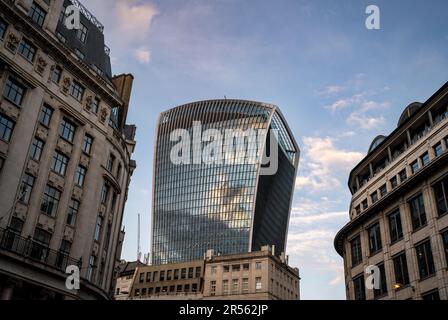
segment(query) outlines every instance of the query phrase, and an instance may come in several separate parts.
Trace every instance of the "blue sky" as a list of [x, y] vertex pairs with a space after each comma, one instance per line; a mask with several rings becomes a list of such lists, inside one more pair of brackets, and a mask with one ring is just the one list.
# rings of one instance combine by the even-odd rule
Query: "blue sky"
[[[128, 121], [137, 125], [137, 148], [134, 156], [138, 164], [131, 186], [124, 221], [127, 233], [122, 258], [135, 261], [137, 242], [137, 213], [142, 215], [142, 250], [149, 253], [153, 146], [157, 114], [174, 106], [197, 100], [227, 97], [262, 101], [278, 105], [288, 121], [302, 151], [293, 204], [287, 249], [291, 265], [300, 267], [302, 280], [301, 294], [303, 299], [345, 299], [342, 259], [333, 250], [333, 236], [348, 220], [349, 194], [347, 180], [349, 171], [365, 154], [373, 138], [380, 134], [388, 134], [393, 130], [404, 107], [414, 101], [424, 101], [448, 80], [448, 31], [446, 24], [447, 1], [374, 1], [226, 0], [172, 0], [154, 1], [118, 0], [91, 0], [83, 2], [105, 25], [106, 42], [110, 45], [114, 74], [133, 72], [135, 81]], [[365, 29], [365, 9], [370, 4], [376, 4], [381, 10], [381, 30]]]

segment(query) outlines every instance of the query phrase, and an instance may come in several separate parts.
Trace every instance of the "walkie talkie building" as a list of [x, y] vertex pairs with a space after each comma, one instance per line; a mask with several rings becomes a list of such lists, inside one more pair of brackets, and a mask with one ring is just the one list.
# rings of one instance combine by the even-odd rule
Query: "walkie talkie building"
[[[299, 161], [299, 149], [285, 120], [277, 106], [258, 102], [238, 100], [210, 100], [183, 105], [162, 113], [159, 118], [156, 135], [154, 167], [152, 218], [152, 264], [161, 264], [187, 261], [202, 258], [205, 252], [210, 249], [219, 254], [239, 253], [258, 250], [264, 245], [274, 245], [278, 255], [285, 250], [290, 211], [295, 179]], [[251, 161], [251, 139], [256, 137], [257, 143], [256, 155], [270, 154], [270, 165], [275, 170], [269, 170], [261, 160]], [[202, 152], [210, 147], [211, 142], [215, 142], [214, 163], [205, 162]], [[176, 163], [172, 155], [178, 156], [179, 141], [187, 136], [191, 137], [182, 150], [183, 163]], [[233, 161], [219, 161], [218, 156], [229, 157], [225, 154], [226, 147], [235, 143], [237, 151], [233, 154]], [[228, 139], [228, 135], [236, 132], [244, 132], [249, 133], [244, 140]], [[225, 142], [218, 141], [221, 133]]]

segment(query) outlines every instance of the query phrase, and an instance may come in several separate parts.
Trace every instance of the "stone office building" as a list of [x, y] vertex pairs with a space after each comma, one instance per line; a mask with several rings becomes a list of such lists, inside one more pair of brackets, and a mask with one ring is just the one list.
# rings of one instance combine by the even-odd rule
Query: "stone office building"
[[[413, 103], [404, 110], [399, 120], [397, 127], [390, 135], [377, 137], [373, 142], [366, 157], [351, 171], [349, 185], [352, 196], [350, 208], [350, 221], [335, 237], [335, 248], [344, 260], [347, 299], [426, 299], [431, 300], [448, 299], [448, 82], [424, 103]], [[367, 266], [377, 266], [381, 276], [380, 289], [370, 290], [365, 287], [366, 270]]]
[[[17, 0], [0, 0], [0, 278], [0, 299], [106, 299], [112, 297], [116, 271], [119, 261], [124, 234], [121, 230], [124, 208], [131, 176], [136, 166], [131, 158], [135, 145], [134, 139], [136, 128], [126, 124], [133, 79], [132, 75], [112, 76], [109, 51], [104, 42], [103, 25], [77, 1]], [[81, 10], [80, 30], [68, 30], [64, 24], [64, 8], [75, 3]], [[80, 266], [81, 286], [79, 291], [68, 290], [65, 285], [66, 277], [65, 270], [68, 265]]]

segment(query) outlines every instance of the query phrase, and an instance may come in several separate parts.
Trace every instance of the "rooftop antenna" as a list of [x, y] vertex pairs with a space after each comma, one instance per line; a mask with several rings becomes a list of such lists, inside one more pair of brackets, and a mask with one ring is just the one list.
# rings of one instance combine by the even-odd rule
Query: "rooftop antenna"
[[140, 239], [140, 212], [138, 215], [138, 233], [137, 238], [138, 236], [137, 243], [137, 261], [140, 261], [142, 252], [141, 254]]

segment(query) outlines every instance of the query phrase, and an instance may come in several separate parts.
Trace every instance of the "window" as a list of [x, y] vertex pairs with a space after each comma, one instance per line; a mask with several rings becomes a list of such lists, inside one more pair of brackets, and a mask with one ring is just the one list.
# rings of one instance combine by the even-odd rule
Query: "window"
[[0, 139], [6, 142], [10, 142], [12, 134], [14, 127], [14, 122], [5, 116], [1, 114], [0, 115]]
[[54, 188], [47, 185], [44, 192], [43, 199], [42, 201], [40, 210], [42, 213], [55, 218], [57, 211], [60, 198], [60, 192]]
[[75, 225], [79, 210], [80, 204], [80, 202], [76, 200], [72, 199], [69, 206], [67, 218], [66, 223], [68, 225], [73, 226]]
[[397, 209], [392, 213], [388, 216], [389, 224], [389, 229], [390, 233], [391, 243], [393, 243], [403, 238], [403, 233], [402, 228], [401, 217], [399, 209]]
[[75, 53], [78, 58], [82, 60], [86, 59], [85, 58], [85, 54], [78, 49], [75, 49]]
[[75, 184], [81, 187], [83, 187], [86, 174], [87, 170], [87, 169], [82, 166], [78, 166], [76, 171], [75, 174]]
[[70, 95], [76, 99], [76, 100], [81, 101], [83, 97], [85, 89], [81, 84], [76, 81], [73, 81], [70, 87]]
[[362, 255], [361, 240], [359, 235], [352, 240], [351, 241], [351, 251], [352, 263], [352, 267], [354, 267], [358, 265], [362, 262]]
[[104, 73], [99, 67], [94, 64], [90, 66], [92, 67], [92, 68], [99, 76], [103, 76], [104, 74]]
[[440, 299], [439, 291], [437, 290], [435, 290], [427, 293], [423, 293], [422, 295], [422, 299], [425, 300], [435, 301], [439, 301]]
[[21, 41], [18, 49], [18, 53], [24, 57], [27, 60], [32, 63], [34, 60], [35, 55], [37, 50], [35, 46], [32, 43], [25, 39], [21, 39], [23, 40]]
[[151, 272], [147, 272], [146, 275], [146, 282], [151, 282], [151, 277], [152, 273]]
[[418, 262], [420, 279], [424, 279], [434, 274], [435, 272], [435, 268], [433, 258], [430, 241], [427, 241], [416, 247], [416, 250], [417, 258]]
[[370, 254], [372, 255], [376, 253], [381, 250], [382, 246], [380, 227], [379, 223], [376, 223], [376, 224], [369, 228], [368, 230], [369, 242], [369, 246]]
[[414, 175], [417, 171], [418, 173], [419, 167], [419, 165], [418, 160], [416, 160], [412, 163], [411, 164], [411, 170]]
[[229, 291], [229, 284], [228, 280], [223, 280], [222, 285], [222, 289], [223, 295], [228, 295]]
[[211, 274], [216, 274], [217, 270], [217, 266], [212, 266], [211, 269]]
[[181, 279], [186, 279], [186, 268], [182, 268], [181, 271]]
[[144, 273], [140, 273], [139, 276], [139, 283], [144, 283], [144, 276], [145, 274]]
[[105, 184], [104, 184], [101, 191], [101, 202], [102, 204], [106, 204], [107, 202], [109, 190], [110, 189], [109, 185]]
[[260, 277], [256, 277], [255, 282], [255, 290], [258, 291], [262, 290], [262, 278]]
[[42, 27], [47, 13], [38, 5], [34, 2], [33, 1], [31, 8], [29, 12], [29, 16], [33, 22], [37, 24], [38, 26]]
[[216, 281], [211, 281], [210, 284], [210, 294], [211, 296], [215, 296], [216, 294]]
[[390, 179], [391, 187], [393, 189], [397, 187], [398, 185], [398, 181], [396, 176], [394, 176], [394, 177]]
[[67, 165], [69, 161], [68, 157], [56, 151], [53, 157], [51, 165], [51, 169], [56, 173], [62, 176], [65, 176]]
[[194, 272], [194, 268], [189, 268], [188, 271], [188, 278], [191, 279], [193, 278]]
[[89, 262], [87, 270], [87, 278], [88, 280], [93, 282], [94, 280], [94, 270], [96, 267], [96, 256], [92, 255], [91, 255], [89, 259]]
[[62, 43], [66, 44], [67, 42], [67, 40], [65, 36], [64, 36], [59, 32], [57, 32], [56, 35], [57, 37]]
[[370, 197], [371, 197], [372, 204], [376, 203], [378, 200], [378, 194], [375, 190], [374, 194], [373, 192]]
[[165, 271], [160, 271], [160, 276], [159, 280], [161, 281], [165, 281]]
[[420, 157], [422, 164], [423, 168], [424, 167], [428, 165], [430, 161], [429, 154], [430, 153], [426, 152]]
[[223, 266], [223, 271], [224, 273], [228, 273], [230, 271], [230, 267], [228, 265], [224, 265], [226, 266]]
[[366, 198], [362, 203], [363, 210], [366, 210], [368, 207], [368, 202]]
[[167, 279], [165, 280], [170, 281], [172, 278], [172, 270], [168, 270], [167, 273]]
[[82, 148], [83, 152], [89, 155], [90, 155], [93, 142], [93, 138], [89, 135], [85, 135]]
[[2, 19], [0, 17], [0, 40], [3, 40], [6, 32], [7, 26], [6, 22]]
[[256, 262], [255, 266], [256, 268], [254, 269], [258, 270], [261, 270], [262, 269], [262, 265], [261, 262]]
[[358, 216], [361, 212], [361, 207], [359, 204], [357, 207], [356, 205], [355, 211]]
[[46, 231], [36, 227], [35, 232], [33, 238], [34, 242], [31, 247], [31, 252], [30, 254], [32, 258], [39, 260], [43, 262], [47, 259], [48, 255], [48, 249], [52, 235], [52, 234]]
[[102, 230], [103, 218], [100, 216], [98, 216], [95, 228], [94, 239], [96, 241], [100, 241], [101, 231]]
[[113, 170], [114, 165], [115, 161], [115, 156], [112, 154], [110, 154], [107, 164], [107, 170], [110, 172], [114, 171]]
[[64, 139], [70, 142], [73, 142], [75, 132], [76, 128], [75, 125], [65, 118], [64, 118], [61, 123], [60, 128], [60, 136]]
[[55, 66], [52, 71], [51, 78], [51, 79], [54, 83], [59, 84], [62, 74], [62, 68], [58, 66]]
[[399, 288], [401, 286], [408, 285], [410, 281], [409, 280], [409, 276], [408, 272], [407, 261], [405, 253], [404, 252], [399, 255], [394, 258], [393, 257], [394, 270], [395, 276], [396, 288]]
[[232, 282], [232, 294], [238, 294], [239, 292], [239, 279], [233, 279]]
[[41, 140], [37, 138], [35, 138], [31, 147], [30, 157], [31, 159], [36, 161], [40, 161], [44, 145], [44, 142]]
[[248, 271], [250, 268], [250, 264], [248, 263], [244, 264], [243, 265], [243, 269], [244, 271]]
[[81, 23], [80, 26], [80, 28], [76, 30], [76, 37], [83, 43], [87, 42], [86, 41], [88, 29], [86, 26]]
[[445, 215], [448, 211], [448, 177], [446, 177], [446, 178], [439, 182], [434, 185], [434, 192], [436, 200], [438, 215], [441, 216]]
[[22, 203], [28, 204], [30, 199], [31, 193], [34, 185], [35, 179], [34, 177], [28, 174], [25, 174], [22, 180], [22, 183], [20, 191], [19, 199]]
[[386, 184], [382, 186], [381, 186], [379, 190], [381, 198], [382, 198], [387, 195], [387, 188]]
[[66, 240], [62, 240], [59, 251], [57, 255], [57, 258], [56, 263], [59, 268], [65, 271], [66, 268], [68, 263], [68, 260], [71, 248], [72, 243]]
[[423, 226], [427, 223], [425, 210], [423, 197], [422, 193], [416, 197], [410, 200], [409, 204], [410, 206], [412, 223], [413, 227], [413, 231]]
[[366, 300], [365, 287], [364, 277], [365, 276], [361, 275], [353, 279], [354, 289], [354, 296], [355, 300]]
[[45, 104], [44, 104], [39, 116], [39, 122], [43, 125], [47, 127], [49, 126], [53, 114], [53, 110], [49, 105]]
[[249, 279], [247, 278], [243, 278], [242, 281], [242, 293], [245, 294], [249, 293]]
[[436, 158], [437, 157], [441, 155], [442, 155], [443, 151], [442, 145], [440, 142], [438, 143], [433, 147]]
[[17, 105], [21, 105], [25, 91], [25, 87], [23, 86], [17, 81], [11, 78], [7, 78], [6, 85], [3, 94], [4, 97], [13, 103]]
[[239, 272], [240, 270], [240, 265], [232, 265], [232, 272]]
[[100, 101], [98, 98], [94, 98], [92, 101], [92, 103], [90, 105], [90, 111], [96, 114], [98, 112]]
[[201, 276], [201, 272], [202, 268], [200, 267], [196, 267], [195, 277], [198, 278], [202, 277]]
[[387, 294], [387, 281], [384, 263], [378, 265], [378, 267], [380, 271], [380, 289], [374, 289], [374, 297], [377, 298], [378, 298]]
[[399, 172], [400, 182], [402, 183], [406, 181], [407, 179], [407, 174], [405, 169], [403, 169], [403, 170]]
[[446, 232], [443, 232], [441, 236], [442, 236], [443, 246], [444, 246], [445, 256], [447, 264], [448, 266], [448, 231], [444, 231]]

